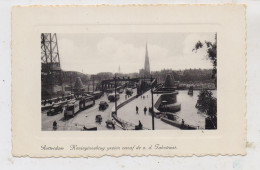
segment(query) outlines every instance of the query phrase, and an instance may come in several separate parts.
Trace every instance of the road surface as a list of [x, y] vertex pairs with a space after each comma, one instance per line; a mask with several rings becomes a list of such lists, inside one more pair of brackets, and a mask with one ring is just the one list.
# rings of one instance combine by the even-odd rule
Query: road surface
[[[140, 96], [121, 108], [117, 111], [117, 113], [118, 117], [122, 119], [135, 125], [138, 125], [139, 121], [140, 120], [144, 128], [145, 127], [147, 129], [152, 129], [152, 117], [148, 110], [151, 105], [151, 92], [149, 91]], [[154, 118], [155, 124], [155, 130], [158, 129], [163, 130], [178, 129], [180, 129], [168, 124], [167, 124], [159, 119], [158, 118]], [[157, 97], [157, 94], [154, 94], [154, 103], [156, 102], [159, 96], [159, 94]], [[136, 105], [139, 109], [138, 113], [136, 113]], [[147, 108], [147, 112], [145, 114], [144, 110], [145, 106]]]
[[[89, 108], [79, 112], [73, 117], [67, 120], [64, 119], [64, 114], [62, 113], [52, 116], [47, 116], [47, 111], [42, 112], [42, 130], [45, 131], [53, 131], [52, 126], [54, 121], [56, 121], [58, 125], [57, 131], [75, 130], [77, 131], [82, 129], [84, 125], [87, 128], [97, 127], [97, 130], [114, 130], [111, 128], [107, 128], [106, 125], [105, 121], [109, 119], [111, 120], [110, 116], [112, 108], [113, 107], [115, 103], [113, 102], [109, 102], [105, 93], [100, 99], [96, 100], [95, 105]], [[106, 110], [102, 111], [98, 111], [100, 110], [98, 109], [100, 101], [104, 101], [108, 102], [109, 106]], [[117, 105], [126, 100], [125, 96], [125, 92], [124, 92], [120, 94], [120, 98], [117, 102]], [[96, 123], [95, 119], [96, 115], [101, 115], [103, 120], [102, 120], [101, 124], [97, 123]], [[119, 126], [115, 126], [115, 130], [122, 130]], [[136, 95], [136, 90], [135, 88], [133, 95]]]

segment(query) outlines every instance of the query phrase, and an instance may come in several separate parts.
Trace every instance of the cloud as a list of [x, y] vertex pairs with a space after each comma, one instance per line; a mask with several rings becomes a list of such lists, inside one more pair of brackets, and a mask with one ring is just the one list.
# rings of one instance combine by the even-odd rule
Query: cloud
[[196, 51], [193, 51], [194, 48], [196, 43], [199, 41], [203, 43], [206, 41], [210, 41], [213, 42], [215, 41], [214, 36], [216, 36], [212, 33], [208, 34], [204, 34], [195, 33], [191, 34], [188, 34], [184, 40], [183, 43], [183, 55], [181, 59], [182, 59], [182, 66], [186, 68], [212, 68], [212, 65], [209, 59], [206, 57], [207, 53], [207, 49], [205, 45], [200, 49]]
[[138, 72], [143, 62], [142, 61], [144, 57], [144, 47], [137, 47], [133, 44], [129, 43], [125, 43], [121, 41], [115, 39], [111, 37], [104, 37], [97, 45], [97, 58], [99, 58], [104, 62], [106, 62], [107, 67], [111, 66], [109, 67], [115, 72], [118, 68], [120, 64], [121, 70], [121, 71], [126, 72]]
[[[108, 35], [96, 37], [92, 35], [90, 36], [86, 35], [76, 37], [70, 36], [59, 37], [59, 47], [61, 59], [61, 66], [63, 70], [71, 70], [80, 71], [83, 69], [85, 73], [92, 74], [100, 72], [117, 72], [119, 65], [123, 73], [137, 72], [144, 67], [145, 53], [145, 44], [142, 45], [143, 39], [135, 39], [131, 41], [127, 41], [130, 35], [123, 35], [119, 38], [115, 36]], [[187, 34], [180, 38], [176, 38], [171, 41], [163, 43], [159, 41], [148, 42], [148, 51], [150, 62], [151, 71], [157, 71], [164, 68], [169, 69], [202, 68], [211, 68], [212, 66], [209, 60], [205, 59], [206, 49], [205, 47], [197, 51], [197, 54], [192, 50], [197, 41], [205, 42], [205, 40], [214, 41], [214, 34], [203, 34], [200, 33], [196, 34]], [[182, 44], [177, 47], [172, 45], [174, 41]], [[179, 53], [174, 53], [174, 48], [178, 48]]]

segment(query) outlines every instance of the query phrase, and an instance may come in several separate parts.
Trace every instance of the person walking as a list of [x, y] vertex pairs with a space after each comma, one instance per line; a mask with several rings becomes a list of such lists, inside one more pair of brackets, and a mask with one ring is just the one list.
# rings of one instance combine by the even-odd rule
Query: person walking
[[115, 129], [115, 125], [116, 123], [114, 119], [112, 119], [112, 127], [114, 131]]
[[57, 128], [57, 122], [55, 120], [53, 123], [53, 130], [56, 130]]
[[184, 128], [184, 124], [185, 122], [182, 118], [181, 128]]
[[136, 106], [136, 114], [138, 114], [138, 110], [139, 110], [138, 106]]
[[139, 124], [138, 125], [139, 129], [142, 129], [143, 126], [140, 120], [139, 119]]
[[144, 109], [144, 114], [146, 114], [147, 110], [146, 106]]

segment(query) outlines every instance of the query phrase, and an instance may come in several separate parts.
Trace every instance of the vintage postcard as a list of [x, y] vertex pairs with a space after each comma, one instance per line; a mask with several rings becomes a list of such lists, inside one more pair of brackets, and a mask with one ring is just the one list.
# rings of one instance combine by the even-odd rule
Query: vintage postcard
[[117, 156], [129, 155], [134, 156], [145, 156], [149, 155], [166, 156], [242, 155], [246, 154], [246, 102], [245, 98], [246, 66], [246, 42], [245, 5], [195, 5], [125, 6], [107, 6], [38, 6], [14, 7], [12, 11], [12, 132], [13, 156], [48, 157], [99, 157], [104, 155]]

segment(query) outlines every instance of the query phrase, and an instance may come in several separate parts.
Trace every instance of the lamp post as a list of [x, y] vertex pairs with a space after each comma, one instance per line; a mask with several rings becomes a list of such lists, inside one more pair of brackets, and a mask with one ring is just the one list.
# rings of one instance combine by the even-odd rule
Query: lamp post
[[152, 98], [151, 96], [152, 100], [152, 130], [154, 130], [154, 107], [153, 102], [154, 104], [153, 99], [153, 88], [151, 88], [151, 92]]
[[93, 94], [94, 92], [94, 80], [95, 82], [94, 78], [94, 74], [93, 77]]
[[115, 113], [117, 116], [117, 104], [116, 91], [117, 86], [116, 83], [116, 72], [115, 74], [115, 79], [114, 77], [115, 81], [115, 86], [114, 84], [115, 90]]

